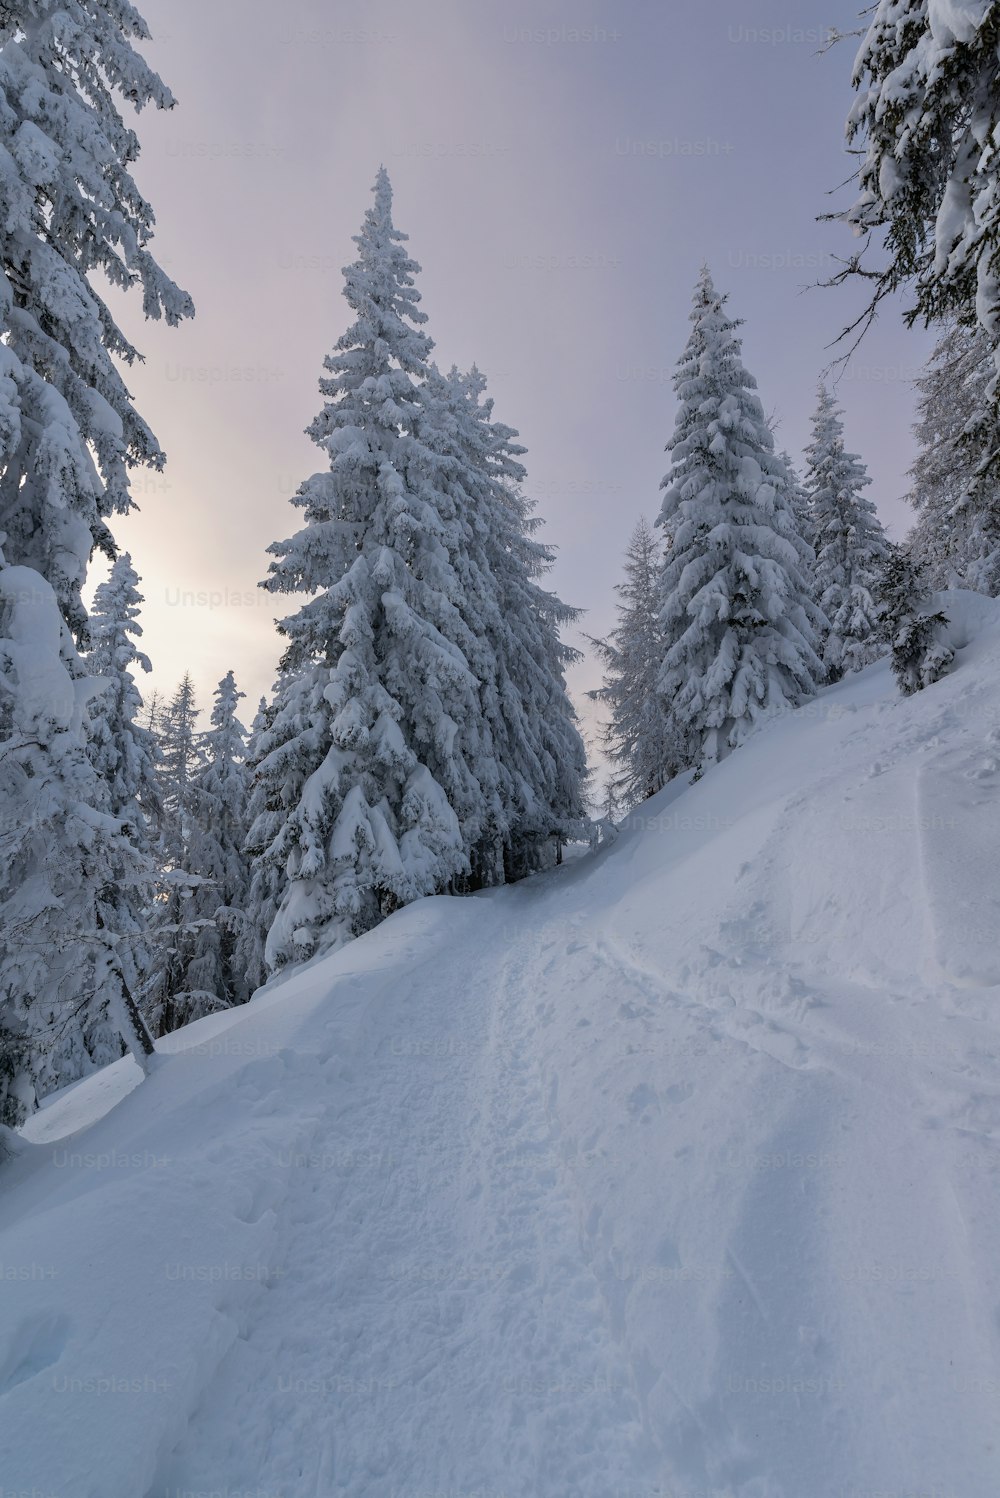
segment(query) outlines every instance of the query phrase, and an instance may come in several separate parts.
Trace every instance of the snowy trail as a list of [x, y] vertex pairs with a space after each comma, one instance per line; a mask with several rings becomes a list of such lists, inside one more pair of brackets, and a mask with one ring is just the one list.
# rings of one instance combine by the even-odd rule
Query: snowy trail
[[[617, 845], [551, 875], [476, 899], [420, 901], [360, 942], [289, 977], [238, 1014], [214, 1018], [170, 1038], [168, 1062], [136, 1091], [127, 1061], [76, 1088], [32, 1121], [35, 1153], [7, 1168], [0, 1242], [0, 1479], [6, 1488], [69, 1498], [176, 1498], [197, 1493], [287, 1498], [795, 1498], [996, 1498], [1000, 1479], [1000, 991], [996, 979], [1000, 619], [935, 690], [902, 704], [880, 666], [762, 734], [694, 787], [674, 786], [636, 813]], [[100, 1394], [87, 1379], [155, 1381], [155, 1388]], [[254, 1264], [248, 1279], [172, 1273]]]
[[295, 1168], [273, 1252], [277, 1271], [246, 1332], [229, 1351], [191, 1425], [153, 1483], [148, 1498], [224, 1487], [308, 1495], [371, 1494], [372, 1498], [430, 1491], [589, 1494], [648, 1480], [650, 1471], [626, 1368], [609, 1335], [599, 1291], [581, 1248], [571, 1204], [553, 1162], [550, 1132], [530, 1050], [531, 1032], [515, 1022], [528, 964], [521, 950], [527, 909], [523, 894], [496, 904], [496, 916], [518, 904], [520, 941], [506, 969], [469, 981], [485, 931], [437, 964], [434, 985], [412, 972], [390, 996], [380, 1031], [343, 1066], [336, 1021], [330, 1022], [329, 1105]]

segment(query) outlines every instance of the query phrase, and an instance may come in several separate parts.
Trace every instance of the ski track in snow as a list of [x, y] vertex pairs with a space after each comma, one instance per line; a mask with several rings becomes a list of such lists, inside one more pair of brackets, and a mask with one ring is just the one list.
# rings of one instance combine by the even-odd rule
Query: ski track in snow
[[[614, 847], [545, 878], [468, 901], [421, 901], [364, 940], [267, 991], [246, 1011], [172, 1036], [165, 1066], [129, 1096], [125, 1062], [44, 1109], [32, 1125], [38, 1153], [9, 1167], [9, 1227], [0, 1231], [2, 1264], [57, 1261], [53, 1280], [18, 1286], [0, 1312], [0, 1469], [7, 1487], [84, 1498], [162, 1498], [212, 1492], [279, 1498], [875, 1498], [876, 1493], [993, 1498], [1000, 1489], [996, 1404], [1000, 1389], [1000, 1033], [994, 850], [999, 836], [996, 633], [947, 681], [909, 704], [896, 701], [884, 666], [824, 695], [838, 712], [778, 724], [688, 791], [676, 786], [645, 807]], [[90, 1107], [97, 1120], [69, 1141], [74, 1148], [167, 1149], [172, 1163], [146, 1172], [58, 1172], [43, 1155]], [[60, 1377], [167, 1370], [168, 1390], [143, 1401], [53, 1398]], [[213, 1263], [235, 1256], [264, 1266], [252, 1284], [164, 1283], [164, 1262]]]

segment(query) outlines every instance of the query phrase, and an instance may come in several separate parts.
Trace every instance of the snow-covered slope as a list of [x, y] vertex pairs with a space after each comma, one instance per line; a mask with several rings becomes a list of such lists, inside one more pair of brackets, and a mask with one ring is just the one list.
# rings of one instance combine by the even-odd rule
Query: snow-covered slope
[[143, 1085], [129, 1060], [64, 1093], [30, 1123], [31, 1149], [5, 1169], [0, 1242], [0, 1475], [4, 1488], [78, 1498], [170, 1498], [195, 1492], [297, 1498], [505, 1495], [509, 1498], [842, 1498], [881, 1493], [990, 1498], [1000, 1491], [1000, 922], [1000, 605], [964, 596], [948, 600], [962, 648], [947, 680], [904, 703], [882, 663], [771, 726], [693, 787], [672, 787], [641, 809], [615, 844], [550, 876], [472, 900], [426, 900], [228, 1015], [200, 1022], [163, 1043], [165, 1061]]

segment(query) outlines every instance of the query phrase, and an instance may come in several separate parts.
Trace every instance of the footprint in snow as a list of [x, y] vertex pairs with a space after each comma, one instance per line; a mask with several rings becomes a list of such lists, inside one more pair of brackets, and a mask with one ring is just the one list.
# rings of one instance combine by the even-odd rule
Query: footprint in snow
[[639, 1120], [653, 1111], [659, 1112], [659, 1100], [656, 1091], [650, 1086], [646, 1084], [639, 1084], [630, 1094], [628, 1100], [628, 1107], [630, 1115]]

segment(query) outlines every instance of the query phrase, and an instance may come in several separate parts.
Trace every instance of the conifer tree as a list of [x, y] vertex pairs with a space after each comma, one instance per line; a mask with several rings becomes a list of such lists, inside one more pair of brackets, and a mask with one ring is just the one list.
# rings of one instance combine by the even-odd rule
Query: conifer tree
[[949, 621], [942, 611], [929, 608], [930, 599], [926, 585], [904, 548], [893, 547], [886, 564], [882, 585], [882, 626], [891, 650], [893, 672], [903, 695], [910, 695], [936, 682], [947, 670], [955, 655], [943, 632]]
[[204, 764], [198, 725], [199, 710], [190, 674], [186, 671], [170, 702], [161, 711], [159, 733], [164, 815], [163, 851], [167, 862], [177, 866], [185, 865], [192, 834], [196, 780]]
[[141, 931], [135, 912], [148, 882], [148, 864], [130, 836], [127, 823], [106, 809], [110, 799], [107, 785], [88, 753], [87, 708], [105, 684], [85, 674], [52, 589], [33, 569], [6, 565], [0, 556], [0, 896], [0, 1125], [17, 1126], [44, 1095], [119, 1057], [123, 1038], [143, 1060], [153, 1047], [137, 1011], [130, 976], [134, 967], [131, 947]]
[[143, 597], [138, 591], [139, 579], [126, 552], [117, 557], [107, 580], [97, 587], [87, 627], [88, 650], [86, 660], [88, 672], [108, 684], [91, 702], [89, 738], [93, 763], [108, 785], [112, 815], [126, 818], [134, 829], [136, 844], [146, 851], [157, 829], [162, 808], [158, 765], [159, 749], [151, 729], [139, 725], [144, 705], [134, 675], [135, 668], [147, 673], [152, 669], [148, 658], [135, 643], [142, 633], [139, 617]]
[[[968, 520], [979, 533], [975, 586], [989, 592], [1000, 592], [1000, 513], [997, 502], [1000, 462], [1000, 159], [996, 145], [1000, 114], [997, 104], [997, 12], [990, 0], [879, 0], [854, 66], [853, 83], [858, 95], [848, 121], [848, 137], [860, 157], [857, 197], [842, 217], [864, 241], [861, 252], [850, 256], [835, 283], [860, 275], [872, 290], [866, 310], [845, 332], [845, 337], [871, 324], [884, 297], [904, 287], [914, 293], [906, 321], [946, 325], [953, 319], [969, 330], [978, 327], [991, 353], [992, 366], [981, 404], [966, 423], [961, 440], [977, 468], [963, 500]], [[884, 264], [873, 267], [867, 256], [873, 243]]]
[[247, 813], [246, 732], [237, 717], [238, 703], [246, 695], [237, 689], [233, 672], [229, 671], [217, 688], [209, 730], [201, 736], [200, 751], [205, 763], [195, 778], [193, 790], [193, 829], [189, 840], [188, 863], [191, 871], [205, 881], [194, 891], [189, 917], [206, 922], [198, 930], [186, 975], [186, 986], [190, 994], [208, 994], [213, 1001], [211, 1007], [244, 1003], [249, 996], [249, 988], [237, 957], [238, 935], [244, 919], [249, 890], [249, 873], [245, 846], [248, 829]]
[[[453, 801], [471, 797], [473, 776], [462, 748], [462, 725], [477, 723], [475, 678], [454, 635], [452, 597], [458, 586], [450, 561], [432, 460], [414, 431], [430, 346], [413, 281], [418, 268], [403, 249], [404, 237], [392, 224], [390, 183], [383, 168], [357, 244], [360, 256], [345, 272], [345, 296], [356, 318], [325, 362], [330, 376], [320, 382], [327, 403], [308, 431], [329, 458], [330, 469], [307, 480], [295, 498], [307, 524], [295, 537], [275, 544], [267, 587], [275, 593], [306, 592], [315, 596], [278, 626], [288, 641], [270, 738], [279, 757], [265, 761], [265, 774], [279, 774], [288, 815], [278, 837], [289, 880], [267, 946], [271, 966], [313, 954], [321, 937], [332, 943], [363, 932], [400, 904], [440, 889], [469, 869]], [[447, 789], [427, 766], [431, 757], [446, 768]]]
[[[414, 281], [417, 269], [392, 221], [390, 184], [383, 168], [375, 181], [375, 199], [357, 239], [359, 259], [345, 270], [345, 297], [356, 318], [329, 358], [321, 388], [327, 403], [308, 431], [329, 460], [329, 469], [305, 481], [295, 499], [307, 523], [297, 535], [274, 546], [267, 588], [276, 593], [309, 593], [310, 600], [278, 626], [287, 639], [270, 725], [261, 738], [257, 774], [265, 806], [283, 820], [264, 857], [285, 870], [286, 883], [268, 940], [267, 959], [271, 968], [360, 934], [403, 902], [476, 879], [490, 883], [487, 848], [503, 849], [505, 813], [487, 692], [491, 682], [478, 611], [489, 614], [498, 601], [484, 561], [503, 534], [522, 558], [528, 545], [527, 509], [513, 490], [505, 499], [508, 517], [486, 516], [478, 532], [469, 500], [481, 482], [463, 459], [464, 436], [439, 377], [433, 376]], [[568, 705], [561, 677], [562, 651], [553, 622], [564, 607], [546, 597], [536, 625], [544, 747]], [[547, 761], [536, 765], [530, 816], [558, 838], [556, 768]], [[542, 782], [551, 792], [549, 805], [536, 794]]]
[[601, 732], [604, 748], [613, 768], [606, 787], [607, 808], [625, 812], [656, 792], [681, 768], [666, 703], [658, 691], [658, 680], [666, 647], [660, 621], [660, 580], [664, 565], [663, 550], [647, 520], [642, 517], [632, 532], [625, 558], [625, 580], [615, 587], [619, 597], [617, 625], [609, 638], [591, 640], [605, 668], [605, 685], [589, 695], [610, 707], [611, 716]]
[[821, 384], [817, 409], [813, 419], [813, 438], [807, 450], [808, 466], [806, 480], [815, 562], [813, 575], [816, 599], [829, 624], [823, 631], [822, 657], [829, 681], [837, 680], [846, 672], [861, 669], [882, 655], [878, 615], [878, 587], [890, 549], [874, 505], [861, 492], [871, 481], [858, 456], [845, 450], [842, 416], [830, 392]]
[[160, 469], [165, 459], [153, 435], [136, 411], [119, 367], [139, 357], [91, 279], [95, 270], [119, 289], [140, 288], [145, 316], [175, 323], [194, 312], [190, 300], [164, 273], [149, 250], [155, 216], [130, 174], [140, 148], [116, 103], [172, 109], [174, 98], [134, 47], [150, 35], [141, 17], [126, 0], [87, 5], [78, 0], [17, 0], [0, 15], [0, 187], [5, 209], [0, 227], [0, 515], [8, 563], [33, 567], [51, 584], [70, 627], [81, 637], [86, 616], [80, 595], [93, 549], [115, 555], [109, 520], [132, 509], [128, 470], [138, 464]]
[[[0, 531], [5, 554], [0, 632], [0, 761], [4, 767], [3, 814], [9, 839], [0, 909], [0, 1031], [19, 1036], [18, 1080], [7, 1082], [13, 1113], [33, 1106], [32, 1099], [117, 1051], [110, 1017], [142, 1056], [152, 1047], [134, 1007], [123, 963], [130, 939], [128, 905], [140, 854], [122, 823], [105, 811], [109, 785], [87, 756], [85, 721], [94, 690], [69, 636], [60, 639], [51, 612], [54, 606], [81, 645], [85, 639], [84, 581], [94, 548], [115, 557], [110, 520], [131, 508], [128, 471], [138, 464], [160, 469], [164, 456], [133, 404], [119, 367], [139, 357], [90, 278], [97, 270], [120, 290], [140, 287], [145, 315], [174, 324], [194, 311], [189, 300], [159, 268], [150, 250], [154, 215], [130, 174], [139, 146], [117, 105], [172, 107], [173, 97], [134, 48], [149, 32], [127, 0], [88, 5], [76, 0], [18, 0], [0, 12], [0, 376]], [[25, 622], [37, 630], [36, 653], [26, 652]], [[46, 705], [33, 674], [37, 669], [53, 699]]]
[[120, 820], [136, 851], [130, 881], [120, 894], [119, 927], [128, 927], [132, 938], [122, 945], [122, 958], [131, 992], [141, 995], [155, 962], [149, 930], [155, 916], [162, 803], [158, 769], [158, 747], [154, 736], [137, 722], [143, 704], [133, 673], [134, 667], [149, 673], [151, 663], [135, 642], [143, 632], [138, 620], [142, 598], [130, 556], [126, 552], [117, 558], [106, 581], [97, 588], [88, 624], [86, 668], [101, 689], [90, 699], [86, 724], [89, 756], [106, 793], [100, 809]]
[[996, 74], [997, 25], [993, 6], [984, 0], [942, 3], [937, 0], [879, 0], [854, 66], [853, 85], [858, 95], [848, 120], [848, 137], [860, 154], [857, 197], [843, 217], [859, 232], [883, 244], [888, 258], [881, 271], [866, 265], [862, 254], [851, 259], [840, 278], [860, 273], [875, 279], [869, 316], [884, 296], [905, 286], [915, 294], [907, 321], [941, 322], [951, 314], [964, 322], [979, 321], [995, 354], [1000, 340], [1000, 167], [993, 137], [997, 121]]
[[157, 740], [160, 731], [162, 715], [165, 710], [160, 689], [154, 688], [148, 698], [144, 700], [144, 706], [139, 725]]
[[265, 738], [272, 724], [274, 714], [266, 698], [262, 697], [252, 726], [247, 750], [246, 767], [248, 786], [246, 856], [248, 860], [249, 882], [245, 913], [237, 938], [237, 964], [251, 994], [265, 983], [269, 977], [265, 954], [266, 938], [277, 914], [285, 883], [284, 867], [273, 850], [284, 819], [281, 805], [271, 803], [272, 785], [267, 776], [261, 772], [261, 762], [266, 756]]
[[[486, 379], [476, 367], [464, 375], [454, 368], [445, 377], [432, 365], [424, 390], [426, 440], [445, 464], [446, 484], [454, 488], [463, 524], [463, 546], [457, 557], [470, 636], [467, 655], [478, 679], [487, 753], [479, 755], [477, 775], [486, 803], [485, 831], [470, 847], [473, 888], [518, 878], [547, 864], [560, 844], [578, 834], [585, 815], [583, 789], [587, 774], [586, 753], [566, 687], [565, 671], [580, 655], [562, 639], [561, 631], [581, 614], [541, 586], [554, 561], [554, 552], [537, 538], [539, 522], [523, 490], [527, 476], [515, 430], [493, 419], [493, 399], [485, 397]], [[494, 785], [499, 789], [500, 812], [494, 810]]]
[[215, 922], [199, 910], [195, 898], [205, 880], [193, 867], [192, 852], [198, 838], [200, 805], [197, 784], [206, 763], [198, 727], [199, 711], [190, 674], [186, 672], [160, 717], [159, 736], [163, 814], [158, 852], [160, 865], [160, 892], [157, 921], [150, 934], [156, 945], [156, 959], [143, 995], [142, 1008], [155, 1035], [165, 1034], [225, 1004], [202, 989], [192, 994], [188, 974], [203, 931]]
[[788, 495], [789, 479], [756, 393], [756, 382], [743, 366], [737, 328], [705, 267], [697, 284], [691, 316], [692, 330], [673, 382], [679, 405], [660, 518], [670, 545], [662, 582], [661, 624], [666, 645], [659, 686], [676, 729], [683, 762], [701, 768], [736, 748], [762, 719], [805, 701], [815, 690], [824, 670], [815, 650], [822, 617], [811, 599], [810, 548], [800, 535]]
[[951, 322], [935, 347], [927, 368], [918, 380], [918, 421], [913, 429], [920, 448], [910, 472], [911, 488], [907, 498], [917, 512], [917, 520], [906, 545], [932, 588], [966, 587], [992, 594], [1000, 593], [1000, 476], [980, 472], [982, 449], [975, 439], [982, 412], [989, 409], [988, 389], [995, 371], [989, 341], [981, 329]]

